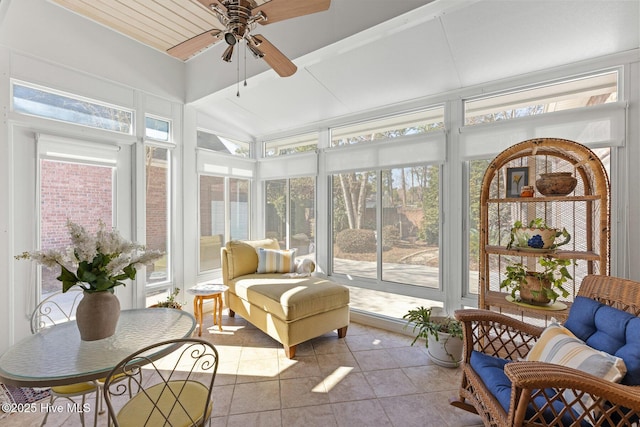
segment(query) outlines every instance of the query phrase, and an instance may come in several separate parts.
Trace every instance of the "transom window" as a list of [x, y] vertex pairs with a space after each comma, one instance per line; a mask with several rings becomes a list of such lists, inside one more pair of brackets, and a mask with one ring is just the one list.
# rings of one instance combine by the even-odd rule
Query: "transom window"
[[369, 121], [333, 128], [331, 130], [331, 147], [340, 146], [393, 138], [430, 132], [444, 129], [444, 107], [438, 107], [430, 109], [417, 111], [389, 117], [379, 118]]
[[168, 120], [147, 115], [145, 118], [145, 136], [150, 139], [167, 142], [170, 141], [171, 131], [171, 122]]
[[264, 157], [269, 157], [293, 154], [301, 152], [313, 151], [317, 148], [318, 140], [318, 135], [317, 131], [312, 133], [309, 133], [286, 138], [268, 141], [264, 142]]
[[251, 143], [240, 141], [225, 137], [220, 136], [213, 133], [202, 130], [197, 130], [197, 146], [200, 148], [208, 149], [213, 151], [225, 153], [243, 157], [250, 157], [251, 149]]
[[95, 128], [107, 130], [130, 135], [133, 133], [133, 125], [134, 111], [127, 109], [110, 105], [71, 94], [23, 83], [13, 82], [12, 89], [13, 111], [34, 116]]
[[605, 73], [567, 80], [506, 93], [499, 94], [464, 101], [465, 126], [501, 121], [530, 116], [614, 102], [618, 101], [618, 71], [611, 71]]

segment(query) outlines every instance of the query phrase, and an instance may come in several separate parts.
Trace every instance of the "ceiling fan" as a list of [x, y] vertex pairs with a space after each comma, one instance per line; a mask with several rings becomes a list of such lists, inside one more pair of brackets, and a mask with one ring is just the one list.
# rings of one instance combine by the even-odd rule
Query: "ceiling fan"
[[266, 25], [293, 18], [323, 11], [329, 8], [331, 0], [273, 0], [257, 5], [254, 0], [196, 0], [214, 13], [225, 28], [224, 30], [212, 29], [189, 39], [167, 50], [169, 54], [180, 59], [185, 60], [202, 50], [223, 39], [228, 45], [221, 58], [227, 62], [231, 62], [235, 46], [239, 43], [244, 42], [247, 48], [255, 57], [264, 59], [267, 64], [282, 77], [292, 76], [298, 68], [287, 57], [263, 36], [259, 34], [251, 34], [257, 24]]

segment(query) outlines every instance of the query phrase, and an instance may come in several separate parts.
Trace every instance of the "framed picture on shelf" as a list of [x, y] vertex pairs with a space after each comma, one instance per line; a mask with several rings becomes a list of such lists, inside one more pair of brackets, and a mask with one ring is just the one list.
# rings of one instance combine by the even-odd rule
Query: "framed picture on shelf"
[[524, 186], [528, 185], [529, 176], [529, 172], [528, 167], [513, 167], [511, 168], [506, 168], [506, 197], [509, 198], [520, 197], [521, 191]]

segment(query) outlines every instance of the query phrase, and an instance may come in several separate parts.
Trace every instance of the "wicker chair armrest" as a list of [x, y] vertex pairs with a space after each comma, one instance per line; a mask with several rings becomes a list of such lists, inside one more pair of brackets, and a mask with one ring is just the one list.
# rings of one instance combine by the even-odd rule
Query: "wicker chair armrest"
[[[528, 423], [542, 422], [542, 411], [555, 403], [561, 402], [563, 406], [572, 405], [575, 412], [568, 411], [563, 415], [571, 417], [577, 426], [584, 419], [589, 419], [593, 425], [630, 425], [640, 413], [640, 387], [617, 384], [578, 370], [564, 366], [541, 362], [518, 361], [505, 365], [505, 373], [512, 382], [510, 419], [511, 425], [520, 425]], [[525, 422], [526, 409], [531, 404], [536, 410], [536, 415]], [[536, 403], [533, 399], [540, 396], [544, 397]], [[629, 423], [620, 423], [621, 419]]]
[[472, 349], [493, 356], [513, 360], [518, 360], [526, 357], [531, 347], [544, 331], [544, 327], [532, 325], [506, 315], [488, 310], [480, 309], [465, 309], [454, 311], [455, 318], [463, 323], [463, 331], [465, 346], [465, 361], [469, 361]]

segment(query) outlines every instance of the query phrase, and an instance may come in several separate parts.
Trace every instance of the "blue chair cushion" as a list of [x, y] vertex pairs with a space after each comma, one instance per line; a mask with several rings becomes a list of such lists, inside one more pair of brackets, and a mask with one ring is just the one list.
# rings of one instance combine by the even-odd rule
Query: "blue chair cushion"
[[[486, 387], [498, 401], [507, 414], [510, 408], [511, 382], [504, 372], [504, 366], [510, 361], [503, 359], [490, 356], [474, 350], [471, 355], [470, 364], [474, 371], [480, 376]], [[554, 419], [554, 412], [558, 413], [563, 407], [561, 402], [556, 401], [553, 404], [555, 410], [553, 412], [548, 407], [543, 413], [544, 418], [550, 422]], [[546, 400], [543, 396], [539, 396], [534, 399], [537, 407], [542, 407]], [[564, 414], [562, 422], [566, 425], [570, 425], [573, 421], [568, 414]], [[526, 418], [530, 418], [536, 414], [531, 404], [526, 413]], [[548, 389], [546, 395], [551, 396], [555, 395], [554, 389]], [[585, 421], [580, 425], [586, 427], [591, 425]]]
[[620, 383], [627, 385], [640, 385], [640, 318], [624, 311], [609, 306], [589, 298], [579, 296], [575, 299], [570, 311], [569, 316], [564, 326], [591, 347], [624, 359], [627, 373]]
[[493, 357], [477, 351], [472, 351], [470, 360], [470, 364], [475, 372], [479, 375], [487, 388], [498, 401], [506, 412], [509, 412], [511, 389], [511, 382], [504, 372], [504, 367], [509, 361], [501, 358]]

